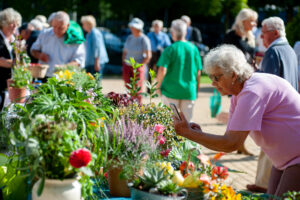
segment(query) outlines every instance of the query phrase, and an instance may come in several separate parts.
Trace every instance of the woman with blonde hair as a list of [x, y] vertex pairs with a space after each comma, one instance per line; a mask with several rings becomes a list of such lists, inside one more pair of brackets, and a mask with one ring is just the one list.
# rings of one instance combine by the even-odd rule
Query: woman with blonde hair
[[13, 65], [13, 48], [11, 43], [15, 40], [14, 34], [15, 34], [17, 29], [21, 24], [22, 18], [19, 12], [18, 12], [12, 8], [8, 8], [1, 11], [0, 12], [0, 110], [2, 110], [3, 105], [4, 101], [6, 85], [6, 80], [10, 78], [11, 74], [11, 68]]
[[238, 14], [235, 19], [235, 21], [233, 25], [231, 31], [227, 32], [224, 38], [224, 43], [226, 44], [230, 44], [234, 45], [238, 48], [245, 54], [247, 61], [252, 65], [255, 51], [255, 37], [252, 31], [253, 27], [256, 26], [256, 22], [258, 17], [258, 15], [254, 10], [247, 8], [243, 8]]
[[98, 72], [102, 77], [105, 66], [105, 65], [109, 60], [105, 46], [104, 41], [102, 34], [96, 27], [96, 22], [95, 18], [91, 15], [86, 15], [88, 16], [82, 16], [81, 18], [81, 22], [83, 25], [83, 29], [87, 32], [86, 39], [86, 54], [85, 67], [86, 71], [91, 73], [94, 74]]
[[[231, 31], [227, 32], [224, 38], [224, 43], [227, 44], [231, 44], [235, 46], [243, 52], [249, 64], [254, 64], [255, 46], [255, 38], [253, 33], [252, 32], [253, 27], [256, 26], [256, 22], [258, 17], [258, 15], [254, 10], [247, 8], [243, 8], [238, 14], [235, 19], [235, 21], [233, 25]], [[238, 148], [238, 153], [240, 153], [248, 155], [253, 155], [249, 152], [248, 152], [244, 145], [241, 145], [239, 149]]]

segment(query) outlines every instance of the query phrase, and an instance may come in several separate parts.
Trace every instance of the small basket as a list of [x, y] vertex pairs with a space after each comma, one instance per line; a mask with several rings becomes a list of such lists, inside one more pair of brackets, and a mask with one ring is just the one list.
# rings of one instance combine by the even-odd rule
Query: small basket
[[46, 74], [47, 70], [49, 67], [49, 65], [45, 64], [39, 64], [35, 65], [29, 65], [28, 68], [29, 69], [31, 73], [33, 78], [44, 78]]

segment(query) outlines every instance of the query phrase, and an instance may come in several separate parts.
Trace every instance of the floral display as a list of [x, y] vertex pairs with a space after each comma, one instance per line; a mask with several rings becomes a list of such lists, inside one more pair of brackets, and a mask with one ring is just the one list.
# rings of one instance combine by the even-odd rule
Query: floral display
[[[167, 154], [173, 146], [176, 146], [185, 140], [180, 136], [176, 135], [173, 125], [172, 114], [173, 114], [170, 108], [165, 105], [160, 103], [157, 105], [153, 103], [152, 104], [140, 105], [134, 102], [131, 106], [123, 107], [119, 108], [120, 116], [128, 116], [131, 120], [135, 120], [139, 122], [139, 123], [143, 123], [144, 127], [148, 126], [153, 128], [158, 125], [156, 129], [160, 131], [155, 131], [154, 135], [156, 139], [160, 134], [167, 140], [163, 146], [166, 151], [164, 155], [168, 155]], [[164, 127], [162, 131], [162, 127]]]
[[111, 92], [107, 94], [107, 98], [109, 98], [114, 106], [121, 107], [125, 107], [133, 103], [134, 100], [128, 95], [126, 94], [120, 94], [112, 92]]
[[[153, 199], [168, 198], [178, 198], [214, 200], [261, 200], [271, 198], [267, 196], [255, 195], [235, 191], [228, 183], [229, 172], [235, 171], [221, 165], [219, 161], [226, 153], [220, 152], [212, 156], [204, 155], [200, 145], [179, 136], [175, 133], [172, 116], [173, 112], [169, 107], [161, 103], [155, 104], [151, 99], [156, 97], [155, 90], [155, 74], [152, 70], [150, 74], [152, 83], [146, 83], [150, 91], [150, 104], [140, 104], [135, 100], [140, 94], [136, 84], [133, 80], [127, 94], [120, 94], [113, 92], [103, 95], [99, 77], [83, 71], [73, 66], [56, 66], [56, 71], [54, 77], [48, 79], [47, 83], [42, 84], [30, 95], [23, 105], [12, 103], [1, 112], [1, 127], [3, 127], [3, 134], [11, 155], [5, 157], [5, 166], [0, 166], [0, 185], [7, 194], [14, 194], [14, 186], [25, 184], [27, 190], [33, 188], [33, 184], [39, 184], [38, 195], [42, 194], [46, 179], [80, 179], [81, 195], [83, 199], [103, 199], [107, 198], [105, 191], [111, 181], [113, 175], [123, 182], [128, 189], [128, 182], [132, 193], [142, 195], [157, 195]], [[22, 87], [31, 83], [30, 73], [25, 64], [14, 69], [13, 75], [14, 85]], [[25, 63], [26, 57], [22, 52], [23, 41], [15, 44], [18, 55], [18, 63]], [[300, 197], [298, 192], [290, 192], [284, 195], [286, 199], [294, 199]], [[130, 60], [136, 69], [140, 65]], [[22, 182], [18, 181], [18, 177], [23, 177]]]

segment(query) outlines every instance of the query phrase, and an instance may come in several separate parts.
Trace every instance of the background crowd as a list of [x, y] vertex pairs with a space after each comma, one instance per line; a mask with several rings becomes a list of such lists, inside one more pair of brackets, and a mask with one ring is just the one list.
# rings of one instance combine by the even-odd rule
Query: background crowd
[[[293, 50], [286, 38], [284, 21], [278, 17], [270, 17], [262, 20], [262, 27], [257, 27], [258, 13], [252, 9], [244, 8], [238, 13], [232, 26], [227, 32], [222, 43], [231, 45], [212, 51], [205, 61], [208, 68], [207, 72], [212, 80], [214, 85], [222, 95], [233, 95], [233, 101], [237, 107], [238, 95], [246, 83], [248, 83], [254, 91], [255, 84], [265, 84], [266, 79], [277, 85], [281, 92], [285, 91], [290, 92], [283, 97], [287, 102], [286, 108], [292, 110], [293, 106], [299, 109], [299, 105], [291, 105], [287, 103], [292, 99], [299, 98], [298, 92], [299, 78], [300, 42], [296, 43]], [[130, 33], [125, 42], [122, 55], [122, 75], [125, 85], [130, 82], [134, 69], [125, 61], [133, 58], [142, 65], [138, 70], [139, 81], [138, 86], [142, 88], [147, 77], [150, 69], [157, 71], [157, 90], [165, 104], [173, 103], [182, 111], [188, 123], [192, 120], [194, 104], [200, 87], [200, 80], [202, 68], [202, 59], [199, 50], [203, 41], [199, 28], [191, 26], [191, 19], [186, 15], [172, 21], [169, 34], [163, 31], [163, 21], [154, 19], [150, 33], [144, 34], [144, 22], [138, 18], [132, 18], [129, 22]], [[67, 65], [80, 67], [93, 74], [99, 73], [103, 74], [105, 66], [109, 61], [109, 55], [106, 50], [102, 33], [96, 26], [96, 19], [91, 15], [82, 16], [79, 24], [71, 20], [68, 14], [63, 11], [54, 12], [47, 18], [40, 14], [27, 23], [22, 23], [22, 15], [11, 7], [0, 11], [0, 77], [1, 109], [2, 109], [6, 85], [6, 80], [10, 78], [11, 70], [14, 63], [13, 41], [19, 36], [26, 41], [28, 54], [33, 62], [50, 65], [44, 81], [53, 76], [55, 66]], [[280, 176], [285, 177], [284, 172], [291, 176], [299, 171], [298, 153], [293, 149], [293, 145], [286, 144], [288, 155], [283, 159], [273, 155], [280, 150], [271, 148], [272, 144], [277, 145], [278, 141], [260, 142], [265, 138], [257, 140], [262, 149], [259, 159], [256, 182], [255, 184], [246, 186], [252, 191], [267, 191], [279, 195], [286, 191], [282, 185], [287, 187], [294, 186], [298, 189], [298, 185], [292, 181], [287, 184], [288, 178], [280, 182]], [[226, 68], [225, 56], [214, 59], [213, 55], [227, 51], [229, 57], [231, 53], [244, 58], [232, 57], [232, 68]], [[224, 150], [238, 150], [242, 153], [249, 154], [243, 144], [246, 137], [240, 139], [237, 148], [229, 148]], [[229, 129], [242, 131], [236, 121], [230, 123]], [[289, 141], [299, 141], [298, 131], [296, 135], [291, 134]], [[299, 119], [300, 113], [293, 113], [287, 119]], [[282, 120], [287, 120], [274, 115], [270, 118], [277, 120], [276, 125]], [[261, 77], [264, 72], [278, 76], [271, 76]], [[229, 74], [236, 74], [227, 80], [222, 82]], [[276, 105], [268, 107], [270, 112], [275, 109]], [[240, 65], [247, 65], [245, 73]], [[230, 110], [230, 117], [234, 116], [234, 110]], [[217, 65], [220, 69], [209, 70]], [[277, 90], [269, 86], [272, 90], [276, 94]], [[262, 113], [257, 118], [261, 118], [266, 113]], [[137, 101], [142, 102], [140, 94]], [[185, 136], [178, 127], [177, 131]], [[253, 74], [253, 80], [247, 82]], [[268, 94], [258, 93], [264, 97]], [[293, 172], [285, 171], [292, 168]], [[293, 123], [287, 127], [295, 126]], [[213, 147], [218, 150], [225, 149]], [[194, 138], [197, 142], [204, 143]], [[255, 72], [261, 72], [259, 76]], [[259, 126], [253, 122], [253, 126]], [[291, 128], [290, 133], [295, 129]], [[255, 102], [255, 97], [251, 96]], [[261, 106], [258, 102], [257, 106]]]

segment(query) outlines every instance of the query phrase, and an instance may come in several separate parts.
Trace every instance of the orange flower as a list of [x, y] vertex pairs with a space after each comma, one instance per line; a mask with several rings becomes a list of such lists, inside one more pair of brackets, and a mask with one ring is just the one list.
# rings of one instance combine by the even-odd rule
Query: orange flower
[[216, 161], [220, 159], [224, 154], [225, 156], [225, 153], [224, 152], [220, 152], [218, 153], [213, 157], [214, 161]]

